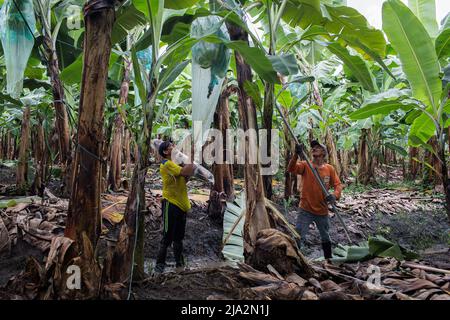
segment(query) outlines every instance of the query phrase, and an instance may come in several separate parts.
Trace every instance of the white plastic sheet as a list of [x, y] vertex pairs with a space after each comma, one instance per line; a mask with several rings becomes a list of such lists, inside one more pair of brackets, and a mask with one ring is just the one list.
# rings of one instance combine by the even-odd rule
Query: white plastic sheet
[[0, 11], [0, 36], [4, 54], [7, 73], [7, 91], [13, 98], [19, 98], [23, 88], [23, 79], [25, 70], [34, 45], [34, 38], [31, 32], [35, 32], [36, 24], [32, 0], [22, 0], [14, 2], [11, 0], [6, 0], [3, 5]]
[[211, 68], [203, 69], [200, 65], [193, 61], [192, 64], [192, 115], [193, 127], [197, 124], [201, 124], [201, 131], [196, 126], [194, 132], [194, 143], [203, 145], [206, 140], [208, 131], [213, 121], [214, 114], [221, 91], [224, 80], [224, 78], [218, 78], [218, 84], [214, 87], [210, 96], [208, 98], [208, 85], [211, 78]]

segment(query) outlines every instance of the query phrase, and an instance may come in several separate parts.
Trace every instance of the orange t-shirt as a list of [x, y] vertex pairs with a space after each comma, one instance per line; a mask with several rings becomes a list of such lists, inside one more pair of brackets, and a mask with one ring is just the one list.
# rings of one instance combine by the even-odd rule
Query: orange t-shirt
[[[288, 166], [288, 172], [293, 173], [298, 175], [302, 175], [302, 179], [303, 183], [301, 195], [300, 207], [309, 212], [318, 215], [328, 215], [328, 206], [325, 200], [325, 197], [319, 184], [316, 180], [313, 173], [306, 162], [307, 161], [298, 161], [292, 159]], [[338, 200], [339, 199], [342, 191], [342, 185], [334, 167], [328, 164], [325, 164], [318, 168], [313, 165], [316, 168], [328, 191], [331, 185], [334, 189], [334, 194]]]

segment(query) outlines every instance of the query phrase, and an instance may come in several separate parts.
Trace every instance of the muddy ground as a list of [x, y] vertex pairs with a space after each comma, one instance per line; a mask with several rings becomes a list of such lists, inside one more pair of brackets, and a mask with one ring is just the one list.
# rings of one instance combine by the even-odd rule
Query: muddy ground
[[[197, 268], [220, 260], [220, 246], [222, 239], [222, 227], [212, 222], [208, 217], [206, 204], [193, 203], [192, 211], [187, 214], [186, 231], [185, 238], [183, 242], [185, 259], [190, 268]], [[146, 223], [145, 249], [146, 271], [150, 274], [159, 248], [159, 243], [162, 237], [162, 221], [159, 216], [158, 223], [154, 224]], [[175, 263], [173, 255], [173, 251], [169, 248], [167, 257], [168, 271], [174, 268]]]

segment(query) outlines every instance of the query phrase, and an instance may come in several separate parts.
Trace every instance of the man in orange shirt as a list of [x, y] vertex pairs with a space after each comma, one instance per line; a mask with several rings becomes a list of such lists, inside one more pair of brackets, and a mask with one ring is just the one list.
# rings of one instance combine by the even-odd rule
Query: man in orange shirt
[[329, 234], [329, 219], [328, 204], [334, 202], [341, 197], [342, 185], [334, 167], [326, 163], [327, 150], [325, 146], [316, 141], [311, 141], [312, 166], [319, 174], [327, 189], [333, 186], [334, 190], [326, 199], [320, 186], [306, 161], [298, 161], [298, 156], [302, 154], [303, 146], [299, 145], [296, 146], [296, 151], [287, 168], [288, 172], [301, 175], [303, 184], [302, 188], [300, 205], [300, 211], [298, 215], [296, 228], [302, 238], [303, 242], [308, 232], [310, 224], [315, 222], [320, 234], [325, 259], [330, 259], [332, 256], [331, 240]]

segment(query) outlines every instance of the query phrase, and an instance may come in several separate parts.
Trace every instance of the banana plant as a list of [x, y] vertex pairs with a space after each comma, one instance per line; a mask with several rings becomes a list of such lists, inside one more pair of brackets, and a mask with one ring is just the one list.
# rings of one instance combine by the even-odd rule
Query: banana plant
[[64, 51], [72, 52], [74, 50], [68, 50], [58, 51], [57, 41], [64, 21], [71, 18], [73, 14], [69, 7], [70, 6], [78, 8], [78, 12], [81, 12], [81, 8], [85, 1], [79, 0], [51, 1], [52, 0], [34, 0], [35, 8], [35, 12], [40, 25], [40, 30], [42, 34], [44, 51], [42, 53], [43, 59], [47, 61], [47, 67], [48, 73], [52, 87], [53, 99], [53, 103], [56, 113], [55, 126], [57, 130], [59, 142], [59, 154], [65, 175], [63, 182], [65, 195], [69, 195], [71, 186], [70, 181], [71, 150], [70, 131], [68, 111], [65, 104], [65, 92], [63, 83], [60, 76], [61, 70], [61, 58], [64, 63]]
[[[366, 105], [352, 115], [364, 115], [368, 116], [379, 114], [387, 114], [400, 109], [411, 112], [410, 119], [414, 119], [409, 131], [409, 145], [414, 146], [421, 146], [438, 155], [441, 165], [441, 178], [446, 195], [447, 211], [450, 220], [450, 196], [445, 149], [445, 130], [450, 124], [448, 117], [450, 110], [449, 93], [450, 87], [447, 82], [444, 88], [440, 73], [441, 69], [435, 43], [418, 17], [405, 5], [399, 0], [387, 0], [383, 5], [383, 28], [387, 36], [398, 55], [402, 65], [403, 70], [412, 90], [412, 97], [403, 96], [392, 99], [383, 99], [375, 103]], [[438, 144], [438, 150], [434, 150], [427, 144], [432, 136], [436, 136]]]
[[[118, 259], [122, 262], [113, 275], [113, 281], [127, 281], [128, 277], [140, 278], [144, 277], [144, 257], [143, 253], [144, 237], [144, 220], [145, 200], [144, 186], [146, 173], [149, 162], [149, 154], [151, 143], [151, 137], [156, 103], [159, 93], [171, 84], [189, 63], [187, 57], [192, 46], [197, 40], [192, 38], [186, 33], [178, 40], [161, 50], [161, 40], [164, 24], [171, 18], [184, 15], [189, 7], [193, 6], [198, 1], [192, 0], [184, 2], [173, 0], [133, 0], [132, 5], [140, 12], [144, 14], [148, 28], [141, 38], [137, 40], [131, 51], [131, 55], [135, 77], [134, 84], [138, 89], [142, 106], [142, 112], [143, 124], [140, 136], [138, 138], [139, 159], [137, 159], [132, 180], [132, 188], [127, 201], [123, 228], [128, 228], [129, 232], [125, 232], [122, 236], [127, 237], [129, 245], [116, 251], [114, 259]], [[148, 80], [150, 85], [148, 91], [144, 84], [146, 79], [142, 77], [137, 52], [151, 47], [151, 65]]]

